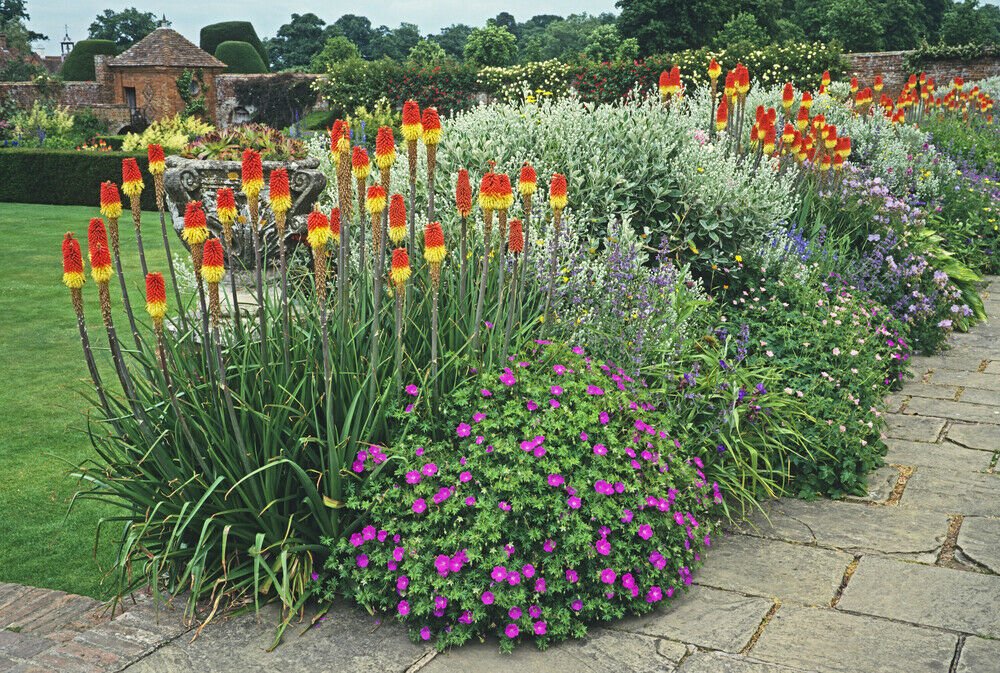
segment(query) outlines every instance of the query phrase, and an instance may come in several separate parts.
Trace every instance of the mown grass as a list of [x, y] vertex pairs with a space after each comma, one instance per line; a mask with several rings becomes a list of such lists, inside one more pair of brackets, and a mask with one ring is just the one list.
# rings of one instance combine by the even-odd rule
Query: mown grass
[[[2, 203], [0, 207], [0, 582], [16, 582], [99, 597], [108, 594], [101, 581], [113, 552], [115, 529], [106, 528], [95, 551], [95, 535], [99, 519], [114, 508], [83, 501], [66, 516], [78, 484], [70, 475], [74, 466], [94, 455], [86, 434], [88, 403], [84, 396], [91, 388], [68, 291], [61, 283], [61, 241], [66, 231], [76, 232], [86, 255], [86, 230], [90, 218], [98, 215], [96, 208]], [[106, 384], [115, 382], [97, 299], [96, 285], [89, 278], [84, 290], [88, 328]], [[120, 224], [124, 266], [134, 307], [145, 317], [141, 274], [130, 213], [126, 210]], [[143, 231], [149, 270], [166, 271], [158, 214], [143, 213]], [[131, 340], [116, 281], [112, 281], [112, 300], [119, 337]], [[178, 239], [170, 240], [174, 254], [182, 250]]]

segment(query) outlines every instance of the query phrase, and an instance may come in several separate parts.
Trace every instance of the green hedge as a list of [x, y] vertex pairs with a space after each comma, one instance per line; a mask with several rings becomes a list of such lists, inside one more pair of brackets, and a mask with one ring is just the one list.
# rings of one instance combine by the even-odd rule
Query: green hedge
[[502, 100], [519, 99], [525, 87], [546, 96], [562, 96], [573, 88], [585, 102], [612, 103], [634, 92], [655, 90], [661, 71], [679, 64], [686, 87], [707, 83], [707, 68], [710, 58], [715, 57], [724, 69], [730, 69], [739, 61], [747, 66], [755, 86], [781, 84], [789, 80], [798, 88], [817, 89], [823, 71], [828, 70], [835, 79], [846, 71], [840, 48], [822, 43], [788, 43], [759, 48], [738, 47], [725, 50], [698, 49], [650, 57], [642, 61], [560, 63], [553, 61], [524, 64], [502, 68], [477, 68], [471, 64], [450, 62], [439, 66], [422, 66], [385, 59], [374, 61], [355, 59], [333, 64], [318, 85], [321, 93], [337, 116], [352, 112], [360, 104], [372, 109], [377, 100], [385, 96], [397, 110], [408, 97], [419, 101], [422, 106], [433, 105], [446, 114], [476, 105], [478, 94], [484, 93]]
[[260, 56], [254, 49], [252, 45], [246, 42], [229, 40], [223, 42], [215, 49], [214, 56], [226, 64], [228, 73], [249, 74], [259, 74], [268, 72], [267, 68]]
[[[152, 180], [147, 171], [148, 161], [146, 156], [117, 152], [89, 152], [25, 148], [1, 148], [0, 153], [0, 202], [15, 202], [57, 205], [83, 205], [98, 208], [100, 183], [109, 180], [121, 184], [121, 159], [135, 156], [142, 171], [146, 186], [142, 194], [142, 206], [144, 210], [156, 210]], [[123, 195], [123, 206], [128, 209], [128, 199]]]
[[214, 54], [219, 45], [227, 41], [237, 41], [249, 43], [256, 50], [266, 67], [270, 61], [266, 49], [259, 38], [252, 24], [247, 21], [228, 21], [207, 25], [200, 30], [200, 48], [210, 54]]
[[63, 81], [92, 81], [96, 79], [94, 60], [94, 55], [108, 55], [113, 56], [118, 53], [117, 45], [111, 40], [90, 39], [77, 42], [73, 49], [66, 58], [60, 71]]

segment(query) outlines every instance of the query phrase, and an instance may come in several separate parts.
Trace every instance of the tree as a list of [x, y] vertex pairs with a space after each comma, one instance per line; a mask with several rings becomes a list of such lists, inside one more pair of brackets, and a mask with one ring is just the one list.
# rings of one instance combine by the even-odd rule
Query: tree
[[90, 24], [89, 31], [89, 38], [94, 39], [112, 40], [117, 45], [120, 51], [126, 49], [143, 38], [156, 29], [158, 21], [156, 16], [151, 12], [141, 12], [134, 7], [130, 7], [119, 12], [107, 9], [96, 17], [95, 21]]
[[469, 36], [464, 51], [465, 59], [480, 66], [506, 66], [513, 63], [517, 54], [517, 39], [505, 28], [489, 23], [484, 27], [474, 29]]
[[220, 44], [213, 55], [228, 66], [227, 73], [250, 74], [267, 73], [267, 68], [257, 52], [249, 43], [236, 41], [227, 41]]
[[621, 44], [621, 38], [615, 25], [600, 25], [593, 29], [588, 36], [584, 52], [588, 59], [599, 62], [610, 61], [614, 59]]
[[464, 24], [453, 24], [442, 29], [438, 35], [431, 36], [430, 39], [437, 43], [443, 48], [447, 55], [459, 59], [463, 58], [466, 42], [473, 29], [471, 26]]
[[267, 51], [275, 69], [284, 69], [308, 66], [314, 56], [322, 50], [327, 38], [333, 36], [335, 29], [327, 26], [325, 22], [313, 13], [299, 14], [293, 13], [289, 22], [279, 27], [276, 37], [266, 40]]
[[448, 56], [444, 49], [436, 42], [428, 39], [421, 39], [410, 51], [407, 58], [407, 61], [416, 65], [425, 66], [439, 65], [446, 60]]
[[609, 14], [596, 16], [584, 13], [571, 15], [565, 18], [554, 21], [548, 24], [542, 34], [534, 37], [540, 44], [542, 58], [547, 59], [573, 60], [578, 58], [585, 53], [591, 33], [600, 26], [613, 23], [614, 17]]
[[826, 40], [838, 40], [847, 52], [859, 52], [876, 51], [881, 49], [883, 34], [882, 18], [878, 7], [868, 0], [830, 0], [821, 33]]
[[883, 0], [881, 12], [883, 32], [880, 48], [886, 50], [907, 50], [917, 47], [922, 37], [925, 38], [928, 32], [924, 18], [921, 14], [922, 9], [916, 0]]
[[758, 47], [766, 45], [770, 40], [768, 34], [753, 15], [747, 12], [740, 12], [728, 20], [713, 38], [712, 46], [718, 49], [730, 48], [736, 45]]
[[622, 10], [617, 22], [620, 34], [635, 37], [640, 44], [640, 55], [644, 56], [702, 46], [720, 29], [731, 14], [725, 4], [714, 0], [617, 0], [616, 6]]
[[335, 35], [326, 39], [322, 50], [312, 58], [309, 68], [311, 72], [318, 73], [326, 72], [332, 64], [338, 63], [355, 58], [360, 58], [361, 54], [357, 46], [346, 37], [342, 35]]
[[619, 61], [633, 61], [639, 58], [639, 44], [636, 39], [631, 37], [622, 40], [616, 52], [615, 58]]
[[403, 22], [395, 29], [390, 30], [385, 26], [380, 26], [375, 37], [371, 41], [369, 48], [369, 53], [365, 54], [367, 58], [376, 59], [387, 57], [397, 61], [404, 61], [411, 49], [420, 41], [421, 37], [418, 25]]
[[0, 81], [26, 81], [45, 72], [44, 68], [31, 57], [30, 33], [24, 25], [22, 20], [13, 18], [0, 22], [0, 33], [6, 40], [9, 57], [0, 62]]
[[345, 37], [355, 44], [363, 55], [367, 58], [371, 57], [368, 50], [371, 42], [375, 35], [371, 22], [368, 18], [352, 14], [344, 14], [332, 24], [334, 33]]
[[1000, 9], [992, 5], [979, 6], [977, 0], [965, 0], [964, 2], [956, 3], [944, 15], [941, 26], [941, 39], [945, 44], [958, 45], [973, 43], [978, 44], [993, 44], [1000, 43]]
[[25, 37], [28, 43], [36, 41], [49, 39], [46, 35], [29, 30], [26, 24], [30, 20], [30, 16], [27, 12], [25, 6], [25, 0], [0, 0], [0, 25], [4, 26], [7, 31], [6, 24], [11, 21], [15, 21], [19, 23], [26, 33]]
[[493, 20], [494, 25], [505, 28], [516, 38], [520, 39], [521, 35], [518, 23], [514, 16], [508, 12], [504, 11], [499, 13]]

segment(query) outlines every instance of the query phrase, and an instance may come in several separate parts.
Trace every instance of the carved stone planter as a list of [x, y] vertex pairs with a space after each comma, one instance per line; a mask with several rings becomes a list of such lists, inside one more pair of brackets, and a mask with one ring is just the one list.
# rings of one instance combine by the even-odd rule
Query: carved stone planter
[[[255, 264], [251, 233], [247, 222], [248, 214], [246, 199], [240, 190], [241, 180], [241, 162], [192, 159], [169, 155], [166, 160], [166, 169], [164, 180], [167, 206], [171, 213], [175, 232], [179, 235], [184, 226], [183, 217], [188, 201], [203, 200], [209, 228], [216, 235], [221, 235], [222, 226], [218, 218], [216, 206], [216, 191], [222, 187], [231, 187], [235, 195], [240, 216], [233, 226], [233, 246], [237, 260], [235, 265], [227, 259], [227, 266], [234, 268], [253, 269]], [[318, 169], [319, 160], [313, 157], [300, 160], [284, 162], [263, 162], [265, 185], [259, 200], [259, 216], [264, 225], [261, 231], [264, 257], [268, 266], [277, 266], [279, 243], [273, 215], [270, 210], [267, 197], [267, 181], [271, 170], [282, 167], [288, 171], [293, 205], [287, 217], [284, 244], [288, 253], [305, 237], [307, 214], [326, 186], [326, 176]]]

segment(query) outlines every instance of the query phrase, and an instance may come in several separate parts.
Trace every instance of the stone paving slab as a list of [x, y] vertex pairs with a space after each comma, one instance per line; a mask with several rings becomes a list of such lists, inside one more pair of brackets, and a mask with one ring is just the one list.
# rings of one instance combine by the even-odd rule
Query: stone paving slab
[[1000, 451], [1000, 432], [992, 426], [961, 423], [951, 423], [947, 430], [946, 439], [968, 448], [993, 452]]
[[1000, 406], [1000, 392], [983, 390], [975, 388], [964, 388], [960, 400], [963, 403], [968, 403], [993, 407]]
[[263, 607], [260, 616], [248, 615], [211, 624], [193, 642], [187, 637], [179, 638], [125, 669], [131, 673], [187, 673], [191, 671], [251, 671], [263, 673], [290, 673], [294, 671], [307, 671], [311, 673], [372, 672], [405, 672], [412, 664], [432, 650], [429, 646], [416, 644], [410, 641], [403, 626], [393, 620], [379, 621], [360, 610], [343, 604], [336, 604], [329, 612], [324, 622], [300, 635], [306, 624], [292, 624], [285, 633], [284, 644], [272, 652], [265, 651], [273, 640], [279, 617], [276, 606]]
[[842, 552], [742, 535], [736, 535], [721, 540], [714, 545], [709, 556], [711, 562], [706, 564], [695, 577], [699, 584], [753, 595], [779, 598], [783, 601], [791, 600], [812, 605], [828, 605], [839, 587], [846, 569], [853, 559], [851, 555]]
[[499, 654], [496, 641], [466, 645], [446, 653], [437, 654], [424, 666], [419, 669], [421, 673], [453, 673], [459, 671], [463, 673], [673, 673], [676, 665], [687, 653], [687, 647], [680, 643], [647, 636], [596, 628], [583, 640], [560, 643], [543, 652], [531, 646], [519, 647], [510, 655]]
[[895, 465], [928, 467], [946, 470], [957, 470], [973, 472], [984, 472], [989, 468], [992, 458], [992, 453], [979, 450], [968, 449], [949, 442], [938, 444], [932, 444], [902, 440], [887, 440], [888, 451], [885, 457], [886, 464]]
[[932, 443], [937, 442], [946, 422], [941, 419], [898, 414], [886, 414], [886, 426], [883, 432], [886, 437]]
[[766, 520], [763, 514], [755, 516], [749, 525], [740, 526], [741, 532], [764, 537], [849, 551], [877, 551], [933, 563], [949, 528], [947, 514], [903, 509], [898, 507], [878, 507], [841, 501], [810, 501], [783, 499], [766, 507]]
[[983, 373], [992, 374], [996, 374], [1000, 375], [1000, 359], [998, 359], [990, 362], [987, 366], [983, 371]]
[[783, 606], [774, 616], [749, 654], [754, 658], [823, 673], [948, 673], [956, 647], [957, 635], [871, 617], [846, 614], [833, 609]]
[[[904, 410], [904, 414], [931, 417], [945, 418], [976, 423], [1000, 424], [1000, 407], [971, 404], [964, 401], [958, 402], [943, 400], [932, 400], [927, 398], [913, 397], [907, 404]], [[996, 393], [1000, 397], [1000, 392]]]
[[991, 391], [1000, 392], [1000, 375], [970, 372], [951, 369], [936, 369], [931, 377], [931, 382], [937, 385], [955, 385], [967, 388], [976, 388]]
[[738, 652], [747, 645], [762, 621], [773, 606], [773, 602], [764, 598], [752, 597], [702, 586], [693, 586], [685, 595], [674, 601], [673, 606], [639, 617], [632, 617], [610, 625], [612, 629], [674, 640], [716, 650]]
[[820, 673], [815, 669], [791, 668], [787, 666], [714, 652], [698, 652], [686, 658], [677, 673]]
[[1000, 641], [990, 640], [974, 637], [969, 637], [964, 641], [955, 673], [995, 673], [1000, 671]]
[[865, 556], [861, 560], [838, 605], [841, 610], [879, 616], [914, 624], [937, 627], [996, 638], [1000, 636], [1000, 577], [954, 569], [937, 567], [874, 556]]
[[917, 383], [906, 387], [905, 391], [905, 395], [911, 397], [918, 397], [943, 400], [955, 400], [958, 394], [961, 389], [957, 386], [945, 386]]
[[925, 510], [977, 516], [1000, 517], [1000, 474], [959, 473], [931, 468], [918, 468], [909, 479], [899, 505]]
[[889, 465], [884, 465], [868, 475], [866, 494], [864, 497], [850, 497], [847, 499], [854, 502], [875, 503], [884, 503], [891, 495], [900, 477], [900, 473], [898, 469]]
[[[965, 517], [962, 523], [957, 540], [956, 554], [962, 560], [968, 560], [987, 569], [992, 573], [1000, 575], [1000, 518]], [[1000, 621], [1000, 606], [998, 606], [997, 620]]]

